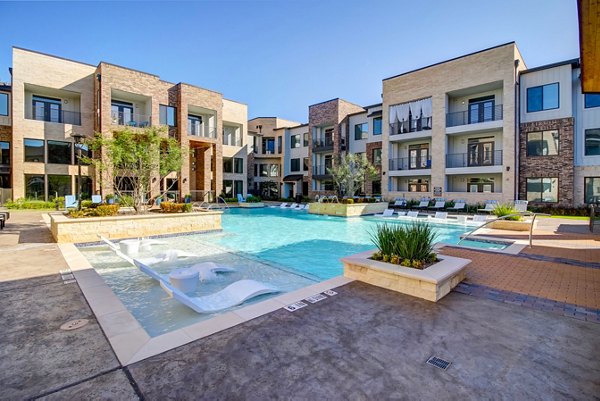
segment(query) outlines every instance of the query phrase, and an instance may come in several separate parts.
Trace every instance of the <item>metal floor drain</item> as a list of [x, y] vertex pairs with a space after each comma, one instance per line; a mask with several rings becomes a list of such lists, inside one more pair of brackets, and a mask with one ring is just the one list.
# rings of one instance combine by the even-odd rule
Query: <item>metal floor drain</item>
[[447, 370], [450, 366], [451, 362], [445, 360], [437, 357], [432, 356], [425, 362], [428, 364], [441, 369], [443, 370]]
[[69, 321], [60, 326], [60, 329], [63, 330], [68, 331], [77, 329], [82, 327], [88, 324], [89, 320], [87, 319], [75, 319], [70, 321]]

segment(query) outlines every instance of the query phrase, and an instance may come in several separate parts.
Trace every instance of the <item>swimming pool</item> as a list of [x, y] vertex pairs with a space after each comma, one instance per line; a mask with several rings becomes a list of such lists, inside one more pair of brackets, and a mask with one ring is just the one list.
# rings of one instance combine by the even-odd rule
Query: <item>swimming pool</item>
[[[160, 273], [167, 274], [173, 269], [204, 261], [210, 261], [235, 268], [237, 272], [220, 275], [217, 280], [204, 283], [190, 296], [203, 296], [219, 291], [235, 281], [248, 278], [269, 283], [285, 293], [343, 274], [343, 267], [339, 258], [374, 248], [369, 237], [378, 223], [410, 224], [410, 221], [384, 220], [373, 217], [344, 218], [314, 215], [302, 211], [286, 210], [277, 208], [243, 209], [226, 210], [222, 216], [222, 232], [163, 237], [164, 244], [153, 246], [152, 251], [141, 252], [138, 257], [149, 257], [169, 249], [178, 249], [198, 255], [193, 260], [159, 264], [152, 267]], [[116, 255], [105, 245], [80, 247], [82, 253], [150, 336], [156, 336], [212, 317], [214, 314], [199, 315], [166, 295], [156, 282]], [[437, 241], [456, 244], [464, 233], [472, 229], [464, 226], [435, 224]], [[273, 295], [264, 295], [243, 304], [245, 305], [266, 299]], [[492, 247], [496, 245], [479, 243], [483, 247]]]

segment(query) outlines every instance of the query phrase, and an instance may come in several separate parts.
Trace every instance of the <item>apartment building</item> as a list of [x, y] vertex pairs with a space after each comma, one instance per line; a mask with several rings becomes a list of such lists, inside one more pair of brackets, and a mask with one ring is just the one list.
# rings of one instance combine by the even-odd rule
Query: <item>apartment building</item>
[[308, 124], [303, 124], [292, 127], [277, 128], [276, 131], [282, 131], [284, 139], [283, 174], [283, 187], [282, 196], [286, 198], [294, 197], [298, 195], [304, 196], [308, 196], [309, 192], [309, 172], [311, 165], [309, 155], [310, 140], [309, 135]]
[[[185, 155], [182, 170], [162, 180], [155, 179], [150, 190], [151, 197], [169, 189], [176, 198], [191, 193], [194, 200], [213, 200], [220, 193], [247, 193], [246, 175], [249, 152], [246, 105], [226, 99], [220, 93], [184, 83], [173, 83], [162, 80], [156, 75], [104, 62], [92, 65], [19, 48], [13, 48], [12, 89], [9, 102], [12, 108], [12, 134], [9, 142], [11, 159], [10, 176], [13, 198], [26, 198], [49, 199], [74, 193], [77, 186], [77, 159], [74, 152], [73, 134], [91, 137], [96, 131], [108, 137], [117, 129], [127, 128], [138, 130], [153, 126], [165, 126], [170, 137], [177, 138]], [[84, 198], [96, 192], [104, 195], [112, 193], [115, 177], [108, 172], [100, 177], [87, 166], [82, 167], [82, 182]], [[127, 191], [127, 181], [123, 181], [121, 190]]]
[[520, 99], [519, 172], [519, 196], [532, 204], [568, 207], [576, 207], [600, 201], [600, 94], [583, 94], [581, 86], [581, 73], [579, 60], [575, 59], [522, 71], [520, 78]]
[[281, 198], [283, 182], [283, 174], [282, 170], [284, 150], [285, 146], [284, 142], [285, 138], [284, 132], [278, 128], [290, 127], [300, 125], [300, 123], [275, 117], [257, 117], [248, 121], [248, 127], [253, 142], [251, 156], [249, 166], [249, 176], [248, 176], [250, 192], [268, 199], [276, 199]]
[[386, 199], [401, 197], [416, 199], [423, 197], [441, 197], [449, 199], [461, 199], [473, 203], [487, 200], [510, 201], [516, 199], [517, 192], [515, 176], [517, 164], [515, 149], [516, 128], [515, 121], [518, 98], [516, 82], [519, 72], [526, 68], [516, 44], [512, 42], [388, 78], [383, 80], [383, 93], [382, 116], [384, 120], [382, 138], [382, 175], [384, 182], [382, 192]]

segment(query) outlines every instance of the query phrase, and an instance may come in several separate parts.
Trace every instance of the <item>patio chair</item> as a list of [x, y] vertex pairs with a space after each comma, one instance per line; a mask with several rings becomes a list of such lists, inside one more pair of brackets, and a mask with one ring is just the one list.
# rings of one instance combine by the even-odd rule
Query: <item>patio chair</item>
[[485, 212], [489, 213], [493, 212], [498, 203], [497, 201], [493, 200], [488, 200], [487, 202], [486, 200], [485, 208], [476, 210], [479, 212]]
[[280, 208], [287, 208], [288, 203], [284, 202], [280, 204], [279, 207]]
[[242, 196], [244, 195], [238, 194], [237, 195], [238, 203], [245, 203], [246, 201], [246, 199]]
[[416, 209], [424, 209], [428, 207], [430, 202], [430, 198], [422, 198], [418, 206], [415, 206]]
[[402, 207], [400, 208], [406, 207], [407, 203], [406, 199], [396, 199], [393, 205], [393, 207]]
[[521, 213], [526, 212], [527, 212], [528, 201], [526, 200], [515, 200], [514, 203], [514, 207], [516, 211]]
[[289, 209], [293, 209], [297, 208], [298, 204], [297, 203], [293, 203], [288, 207], [286, 208]]
[[472, 221], [474, 222], [478, 222], [485, 223], [487, 221], [488, 217], [487, 215], [474, 215]]
[[414, 218], [418, 218], [418, 216], [419, 212], [417, 211], [408, 211], [406, 216], [409, 217]]
[[92, 195], [91, 198], [92, 203], [95, 204], [101, 204], [102, 202], [102, 196], [100, 195]]
[[374, 216], [379, 217], [387, 217], [385, 218], [393, 217], [394, 211], [393, 209], [386, 209], [382, 212], [384, 213], [375, 214]]
[[458, 212], [461, 211], [465, 211], [466, 209], [466, 204], [464, 200], [456, 200], [454, 206], [452, 207], [447, 208], [448, 211]]
[[70, 208], [77, 208], [78, 206], [78, 202], [75, 195], [66, 195], [65, 198], [64, 202], [65, 210], [67, 210]]
[[445, 207], [446, 200], [443, 198], [439, 198], [435, 200], [435, 202], [434, 206], [430, 206], [429, 209], [438, 210], [444, 209]]

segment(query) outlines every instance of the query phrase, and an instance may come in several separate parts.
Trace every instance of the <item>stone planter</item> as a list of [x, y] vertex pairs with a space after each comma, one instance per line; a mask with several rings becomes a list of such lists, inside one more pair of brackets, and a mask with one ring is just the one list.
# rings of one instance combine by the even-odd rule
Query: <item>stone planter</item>
[[381, 213], [390, 205], [386, 202], [378, 202], [376, 203], [355, 203], [351, 204], [333, 203], [310, 203], [309, 213], [316, 214], [336, 216], [347, 217], [351, 217]]
[[346, 257], [341, 259], [344, 265], [344, 276], [370, 284], [391, 290], [431, 301], [436, 302], [446, 295], [465, 278], [464, 269], [470, 260], [442, 255], [438, 255], [440, 261], [423, 270], [415, 269], [369, 259], [375, 251], [373, 250]]
[[151, 213], [140, 215], [115, 216], [82, 218], [70, 218], [61, 213], [50, 214], [51, 226], [51, 232], [56, 242], [60, 243], [69, 242], [78, 243], [99, 241], [98, 234], [102, 235], [110, 239], [133, 238], [167, 234], [221, 230], [221, 211], [208, 211], [206, 212], [182, 213]]
[[[531, 221], [518, 221], [502, 220], [498, 220], [493, 222], [485, 227], [488, 228], [500, 230], [521, 231], [525, 231], [529, 232], [531, 228]], [[534, 229], [537, 224], [537, 219], [534, 225]]]
[[256, 202], [252, 203], [246, 202], [240, 202], [242, 203], [238, 203], [238, 206], [242, 208], [261, 208], [265, 207], [265, 204], [262, 202]]

